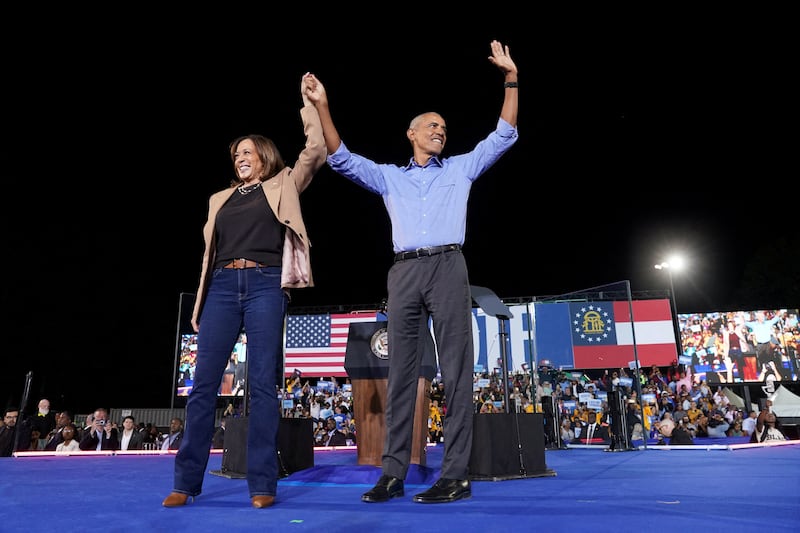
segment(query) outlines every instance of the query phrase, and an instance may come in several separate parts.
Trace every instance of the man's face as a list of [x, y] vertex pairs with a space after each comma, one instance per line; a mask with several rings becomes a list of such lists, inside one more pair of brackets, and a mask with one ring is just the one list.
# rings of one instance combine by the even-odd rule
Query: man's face
[[447, 127], [443, 118], [439, 115], [435, 113], [427, 113], [415, 124], [414, 128], [410, 128], [406, 133], [413, 146], [427, 154], [438, 155], [442, 152], [446, 141], [447, 133]]
[[4, 415], [4, 422], [6, 426], [10, 427], [14, 427], [18, 421], [19, 411], [10, 411]]

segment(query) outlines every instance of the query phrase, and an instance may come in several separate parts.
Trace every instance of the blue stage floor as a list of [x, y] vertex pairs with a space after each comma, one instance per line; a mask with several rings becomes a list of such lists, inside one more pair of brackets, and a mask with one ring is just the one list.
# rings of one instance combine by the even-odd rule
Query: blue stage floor
[[[318, 532], [451, 531], [484, 533], [492, 530], [566, 532], [584, 529], [582, 525], [589, 522], [588, 532], [675, 532], [798, 531], [800, 527], [800, 441], [778, 446], [676, 449], [661, 447], [635, 451], [606, 453], [601, 449], [575, 448], [545, 451], [545, 461], [553, 476], [491, 481], [473, 481], [473, 498], [448, 504], [425, 505], [412, 502], [413, 495], [426, 489], [438, 476], [442, 447], [429, 447], [427, 467], [414, 466], [407, 479], [405, 496], [380, 504], [361, 503], [360, 495], [371, 487], [380, 475], [379, 467], [358, 465], [355, 449], [315, 450], [313, 467], [293, 473], [279, 482], [277, 501], [272, 508], [259, 510], [251, 508], [245, 480], [207, 474], [203, 494], [185, 508], [165, 509], [160, 503], [171, 490], [174, 454], [16, 457], [0, 459], [0, 517], [0, 531], [119, 532], [162, 531], [166, 532], [313, 531]], [[212, 454], [208, 471], [221, 469], [222, 454]]]

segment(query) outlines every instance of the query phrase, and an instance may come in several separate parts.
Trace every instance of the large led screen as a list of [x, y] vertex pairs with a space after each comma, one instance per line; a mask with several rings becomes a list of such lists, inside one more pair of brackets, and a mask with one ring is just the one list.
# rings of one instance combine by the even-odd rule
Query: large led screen
[[706, 380], [709, 384], [787, 382], [800, 380], [800, 363], [798, 359], [797, 344], [800, 339], [797, 319], [798, 309], [766, 309], [762, 310], [682, 314], [678, 315], [681, 337], [682, 355], [680, 363], [690, 365], [697, 378]]
[[[222, 378], [218, 392], [218, 396], [230, 397], [244, 395], [246, 376], [246, 357], [247, 345], [246, 334], [242, 333], [239, 338], [231, 354], [230, 359]], [[196, 364], [197, 350], [197, 334], [185, 334], [180, 335], [181, 344], [178, 364], [176, 396], [188, 396], [192, 389]]]

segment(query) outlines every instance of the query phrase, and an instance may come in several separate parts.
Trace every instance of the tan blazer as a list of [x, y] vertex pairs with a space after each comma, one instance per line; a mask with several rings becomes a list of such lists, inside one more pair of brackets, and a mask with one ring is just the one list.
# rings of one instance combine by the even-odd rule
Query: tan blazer
[[[300, 111], [306, 138], [305, 146], [294, 167], [286, 167], [276, 175], [263, 183], [262, 190], [278, 220], [286, 226], [286, 233], [283, 250], [281, 286], [286, 289], [308, 287], [314, 286], [310, 260], [310, 249], [311, 245], [302, 216], [299, 194], [307, 188], [315, 174], [325, 162], [327, 154], [318, 113], [315, 107], [309, 105], [303, 107]], [[200, 279], [192, 317], [193, 324], [198, 320], [208, 287], [208, 273], [215, 260], [215, 244], [214, 239], [216, 214], [237, 188], [231, 187], [211, 195], [209, 202], [209, 214], [203, 230], [205, 245]]]

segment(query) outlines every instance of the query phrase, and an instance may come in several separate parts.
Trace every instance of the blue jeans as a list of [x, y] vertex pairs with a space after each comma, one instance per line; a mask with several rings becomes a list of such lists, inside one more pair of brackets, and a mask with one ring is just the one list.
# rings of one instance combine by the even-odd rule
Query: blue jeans
[[193, 386], [187, 402], [184, 438], [175, 459], [174, 491], [194, 496], [201, 493], [214, 431], [217, 394], [223, 374], [242, 328], [246, 334], [246, 357], [249, 398], [247, 448], [247, 479], [250, 495], [275, 495], [279, 474], [276, 442], [280, 415], [280, 407], [277, 390], [283, 375], [283, 332], [288, 299], [280, 285], [281, 271], [280, 267], [258, 267], [246, 269], [216, 269], [211, 272], [209, 288], [199, 320], [197, 360]]

